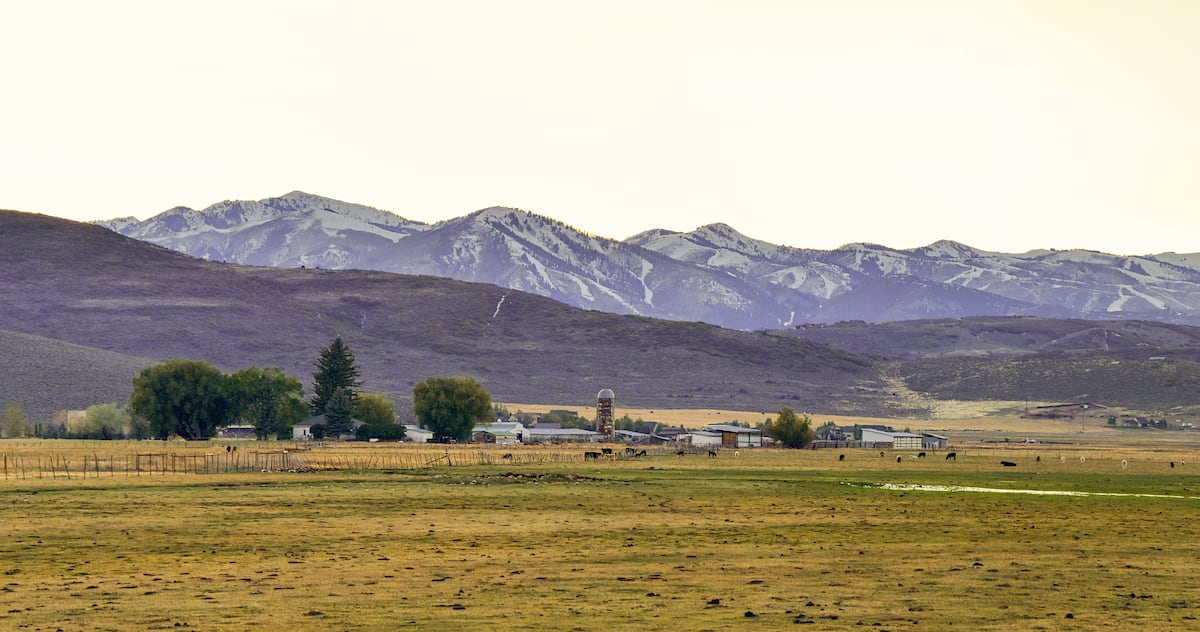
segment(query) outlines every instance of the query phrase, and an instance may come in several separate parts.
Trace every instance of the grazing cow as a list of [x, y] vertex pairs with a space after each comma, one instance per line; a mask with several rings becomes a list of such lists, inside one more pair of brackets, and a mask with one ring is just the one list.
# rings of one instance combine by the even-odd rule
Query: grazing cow
[[740, 450], [735, 450], [734, 455], [736, 457], [740, 457]]
[[634, 456], [635, 454], [635, 449], [631, 447], [626, 447], [624, 451], [626, 456]]
[[683, 456], [687, 454], [688, 453], [684, 450], [678, 450], [677, 452], [677, 456]]
[[647, 451], [644, 449], [637, 451], [634, 456], [637, 457], [643, 457], [647, 456]]
[[1017, 465], [1015, 462], [1007, 461], [1001, 461], [1001, 465], [1005, 467], [1014, 467]]
[[1173, 470], [1175, 467], [1175, 462], [1173, 461], [1170, 462], [1170, 466]]
[[584, 453], [584, 457], [585, 461], [590, 460], [598, 460], [602, 453], [598, 452], [592, 451], [588, 451]]
[[1121, 466], [1123, 470], [1128, 468], [1128, 461], [1124, 458], [1121, 462]]
[[507, 453], [502, 456], [502, 459], [507, 460], [512, 460], [515, 456], [511, 453]]
[[917, 454], [917, 458], [922, 459], [926, 457], [926, 452], [922, 451]]
[[881, 457], [881, 458], [885, 456], [885, 455], [884, 451], [881, 451], [879, 456]]
[[838, 460], [840, 461], [844, 461], [845, 459], [845, 454], [839, 454]]
[[955, 460], [956, 462], [956, 456], [957, 456], [956, 452], [948, 452], [945, 457], [945, 460]]
[[1038, 455], [1035, 460], [1037, 461], [1035, 462], [1041, 462], [1041, 458], [1040, 455]]
[[902, 461], [902, 456], [897, 456], [896, 461], [897, 463], [901, 463]]
[[715, 451], [710, 449], [709, 451], [708, 449], [708, 455], [710, 458], [714, 458], [718, 455]]
[[1086, 462], [1086, 458], [1085, 456], [1081, 456], [1080, 459], [1080, 463], [1082, 464]]
[[603, 455], [612, 455], [613, 453], [613, 449], [611, 448], [601, 448], [603, 449], [601, 451]]

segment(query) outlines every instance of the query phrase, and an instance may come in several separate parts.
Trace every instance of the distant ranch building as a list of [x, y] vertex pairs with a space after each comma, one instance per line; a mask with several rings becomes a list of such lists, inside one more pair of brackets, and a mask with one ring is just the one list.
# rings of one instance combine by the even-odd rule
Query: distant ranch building
[[730, 448], [763, 447], [763, 430], [755, 428], [747, 428], [740, 426], [724, 424], [711, 424], [705, 427], [706, 431], [719, 434], [721, 438], [720, 446]]
[[527, 430], [528, 443], [592, 443], [601, 441], [602, 435], [593, 431], [574, 428], [547, 428], [539, 426]]
[[924, 448], [923, 435], [907, 432], [892, 432], [879, 430], [871, 428], [862, 428], [862, 441], [864, 446], [883, 447], [890, 447], [894, 449], [903, 449], [919, 450]]

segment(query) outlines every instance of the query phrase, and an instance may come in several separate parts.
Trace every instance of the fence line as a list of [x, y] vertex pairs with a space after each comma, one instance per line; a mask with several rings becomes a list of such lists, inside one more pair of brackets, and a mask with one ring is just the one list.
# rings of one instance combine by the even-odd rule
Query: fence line
[[[6, 452], [0, 458], [3, 480], [48, 479], [77, 479], [81, 478], [162, 476], [184, 474], [220, 474], [262, 472], [296, 472], [326, 470], [395, 471], [464, 466], [581, 463], [585, 461], [584, 453], [596, 448], [581, 446], [575, 451], [511, 449], [500, 446], [483, 449], [381, 449], [335, 451], [326, 452], [321, 448], [276, 449], [272, 450], [241, 449], [205, 451], [155, 451], [107, 454], [72, 451], [29, 454]], [[623, 459], [634, 458], [629, 452], [616, 450], [611, 458]], [[665, 454], [668, 450], [651, 448], [651, 452]]]

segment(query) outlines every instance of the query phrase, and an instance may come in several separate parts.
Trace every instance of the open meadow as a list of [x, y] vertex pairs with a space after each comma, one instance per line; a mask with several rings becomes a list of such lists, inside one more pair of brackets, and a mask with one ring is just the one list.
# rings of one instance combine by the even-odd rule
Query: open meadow
[[[1200, 615], [1200, 455], [1193, 444], [952, 445], [958, 458], [876, 450], [721, 449], [715, 457], [651, 448], [647, 456], [584, 461], [582, 446], [477, 448], [383, 444], [261, 448], [244, 441], [235, 453], [218, 445], [7, 440], [0, 443], [7, 463], [25, 463], [25, 477], [11, 470], [0, 486], [0, 628], [29, 630], [220, 629], [690, 630], [775, 629], [813, 623], [815, 628], [1036, 630], [1196, 629]], [[239, 473], [197, 468], [206, 460], [285, 451], [277, 467]], [[153, 471], [119, 469], [149, 452], [171, 455], [172, 466]], [[33, 465], [57, 458], [54, 472], [29, 477]], [[1061, 494], [997, 493], [990, 489]]]

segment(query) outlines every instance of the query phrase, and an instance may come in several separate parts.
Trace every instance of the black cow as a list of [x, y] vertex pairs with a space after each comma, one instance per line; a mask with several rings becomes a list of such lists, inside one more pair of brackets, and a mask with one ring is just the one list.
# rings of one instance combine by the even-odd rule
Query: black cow
[[592, 451], [588, 451], [584, 453], [584, 457], [585, 461], [590, 460], [598, 460], [602, 453], [598, 452]]
[[1015, 462], [1007, 461], [1001, 461], [1001, 465], [1005, 467], [1014, 467], [1017, 465]]
[[956, 452], [950, 452], [945, 456], [945, 460], [955, 460], [956, 462]]

